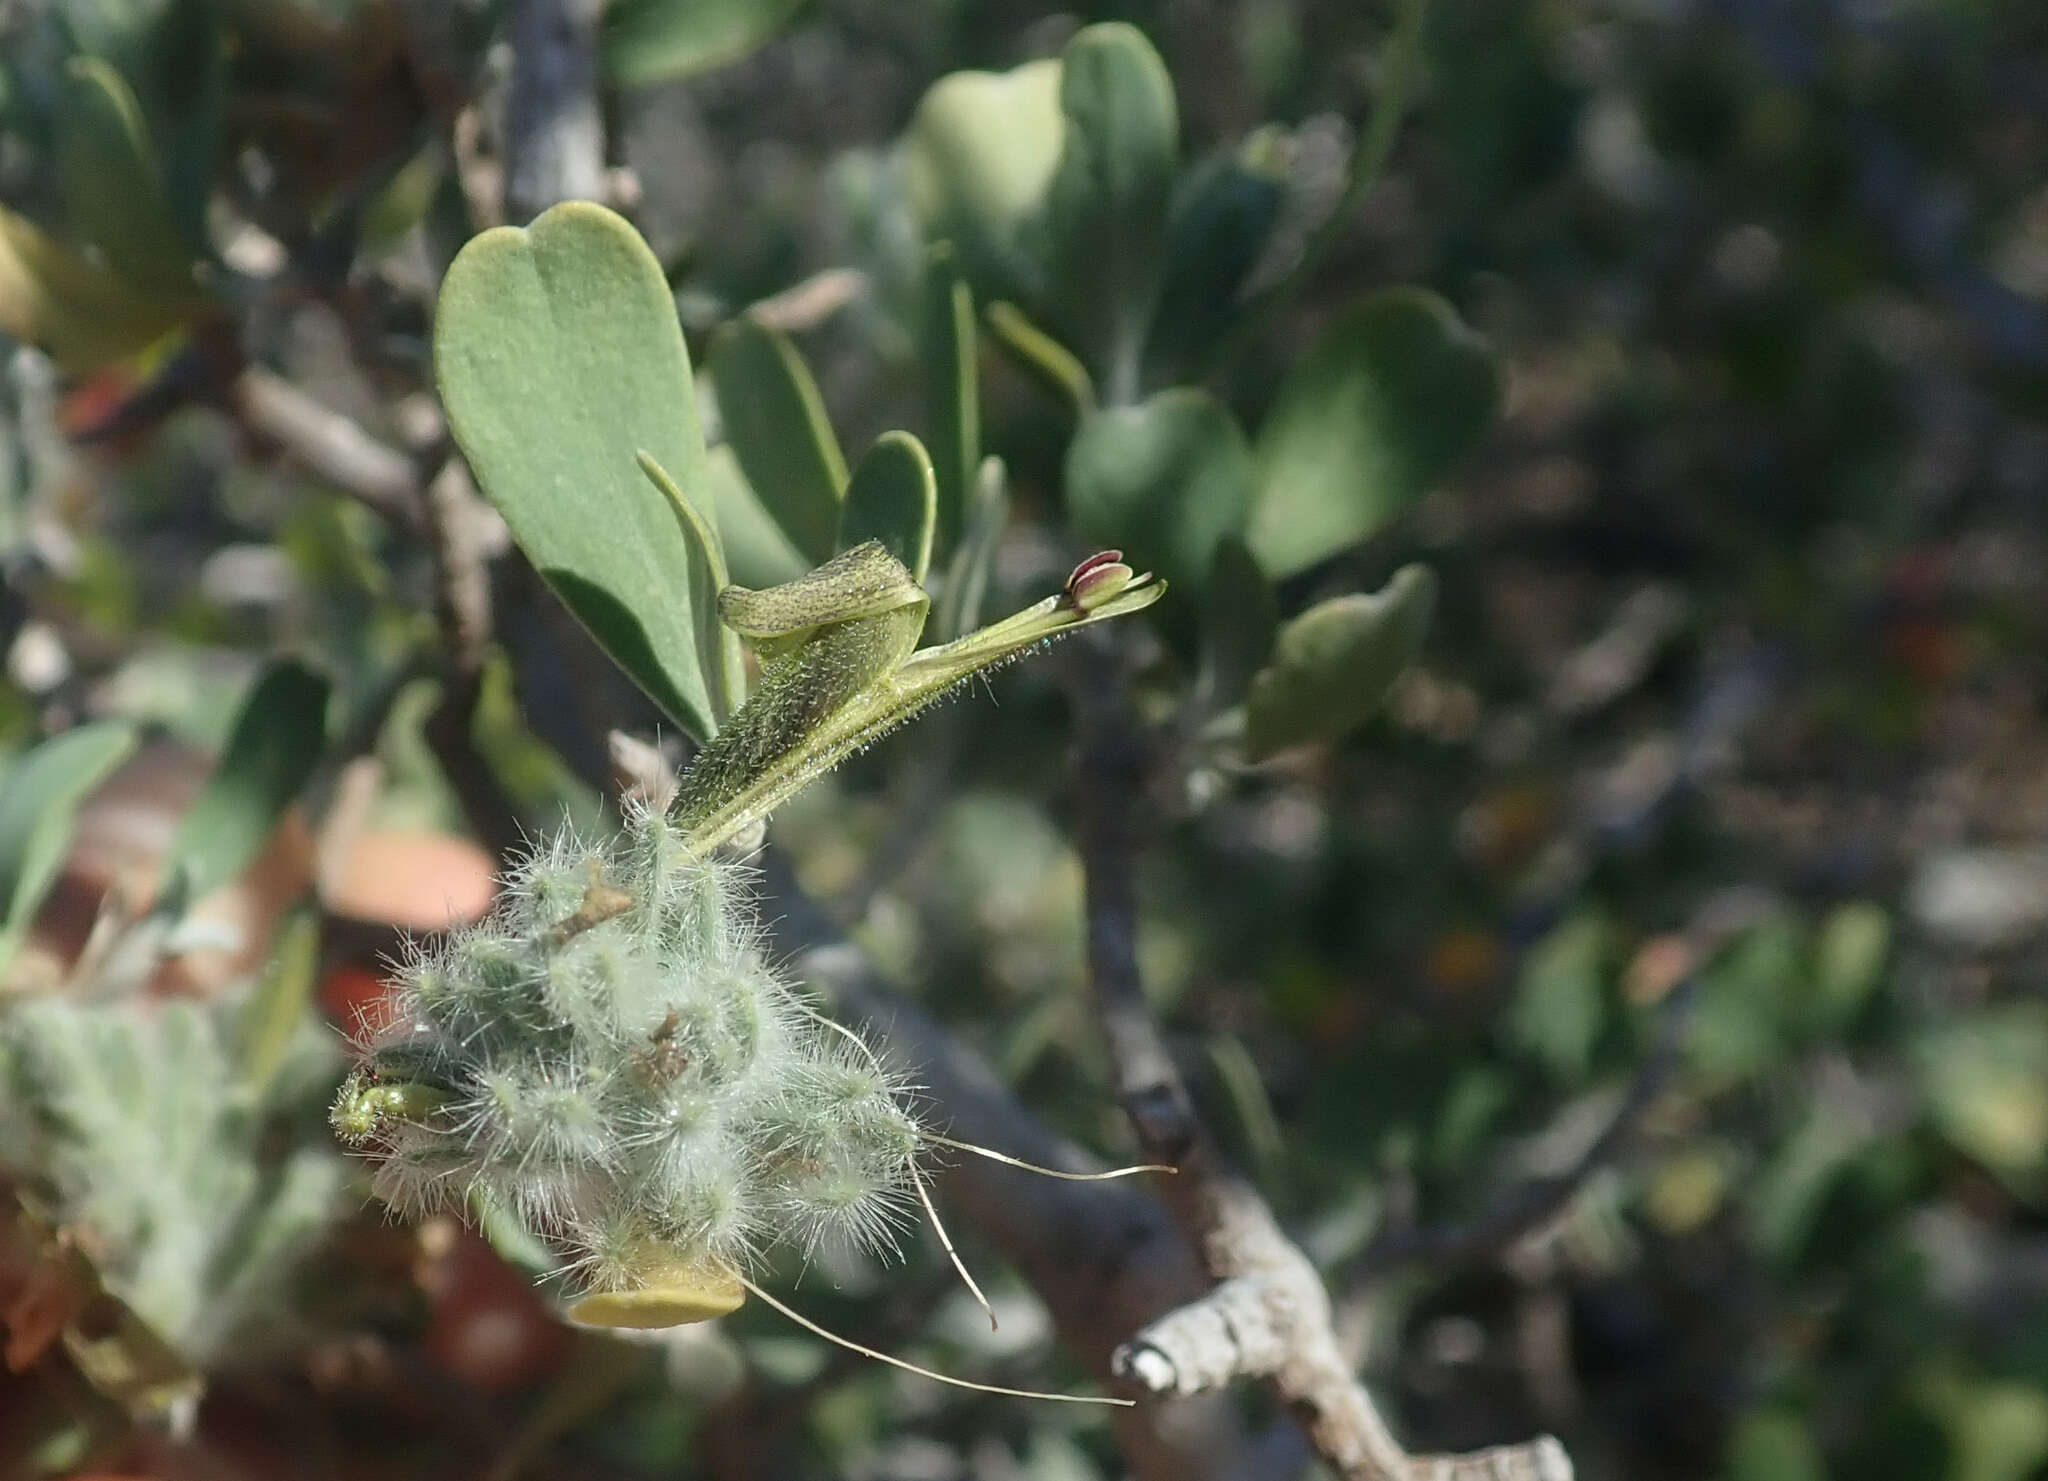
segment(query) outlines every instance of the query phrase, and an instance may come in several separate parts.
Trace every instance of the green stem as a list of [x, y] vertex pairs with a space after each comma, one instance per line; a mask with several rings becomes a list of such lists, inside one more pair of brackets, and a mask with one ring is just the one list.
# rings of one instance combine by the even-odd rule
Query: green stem
[[1218, 372], [1266, 330], [1317, 273], [1384, 172], [1408, 109], [1429, 0], [1399, 0], [1400, 10], [1385, 54], [1385, 85], [1350, 161], [1350, 173], [1341, 198], [1305, 241], [1299, 258], [1280, 280], [1245, 306], [1230, 329], [1210, 347], [1196, 379], [1205, 379]]

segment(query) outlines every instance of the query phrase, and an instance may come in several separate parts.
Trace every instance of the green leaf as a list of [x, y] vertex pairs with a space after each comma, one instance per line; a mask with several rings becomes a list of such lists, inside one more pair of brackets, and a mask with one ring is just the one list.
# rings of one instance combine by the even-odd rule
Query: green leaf
[[1743, 1416], [1730, 1438], [1724, 1474], [1728, 1481], [1827, 1481], [1829, 1472], [1822, 1452], [1806, 1422], [1796, 1414], [1782, 1409], [1760, 1411]]
[[922, 584], [930, 564], [936, 515], [937, 488], [933, 464], [921, 443], [909, 432], [891, 431], [880, 437], [858, 464], [847, 490], [838, 541], [840, 550], [850, 549], [869, 539], [877, 540], [911, 573], [912, 579]]
[[717, 534], [655, 458], [643, 450], [637, 456], [643, 472], [668, 501], [690, 552], [691, 622], [698, 649], [697, 658], [712, 705], [713, 719], [722, 728], [745, 695], [745, 670], [737, 636], [724, 626], [717, 607], [718, 594], [731, 583]]
[[311, 775], [325, 749], [328, 679], [296, 660], [282, 659], [269, 666], [256, 680], [240, 710], [225, 747], [200, 794], [182, 818], [168, 855], [168, 887], [159, 908], [177, 913], [239, 873], [256, 856], [283, 813]]
[[1062, 154], [1046, 200], [1055, 316], [1070, 342], [1079, 346], [1111, 402], [1129, 401], [1138, 389], [1144, 343], [1157, 294], [1167, 215], [1177, 166], [1179, 122], [1172, 81], [1163, 62], [1141, 32], [1124, 22], [1088, 26], [1076, 34], [1063, 51], [1059, 101], [1065, 120]]
[[929, 240], [948, 240], [982, 297], [1038, 298], [1045, 281], [1039, 242], [1045, 198], [1060, 162], [1065, 124], [1060, 104], [1061, 63], [1047, 58], [1004, 73], [965, 71], [943, 76], [922, 98], [903, 143], [908, 194]]
[[623, 218], [588, 202], [552, 207], [527, 228], [496, 227], [467, 243], [445, 277], [435, 331], [435, 371], [452, 429], [480, 484], [533, 564], [612, 658], [685, 729], [702, 740], [716, 729], [715, 710], [699, 660], [689, 544], [666, 500], [643, 476], [635, 455], [647, 451], [689, 492], [708, 487], [707, 461], [696, 419], [690, 367], [668, 284], [652, 252]]
[[269, 964], [240, 1009], [237, 1050], [243, 1085], [251, 1103], [261, 1105], [301, 1026], [305, 1023], [318, 975], [320, 951], [320, 924], [317, 912], [308, 906], [295, 909], [282, 923]]
[[1500, 405], [1503, 381], [1494, 355], [1441, 298], [1421, 290], [1401, 287], [1372, 294], [1342, 313], [1285, 378], [1257, 441], [1260, 483], [1249, 542], [1271, 576], [1287, 576], [1363, 540], [1410, 507], [1483, 435]]
[[746, 478], [731, 447], [723, 442], [709, 450], [707, 499], [713, 510], [720, 541], [733, 582], [753, 588], [773, 586], [795, 579], [811, 566], [763, 506]]
[[5, 970], [55, 877], [67, 849], [78, 804], [124, 761], [135, 745], [135, 731], [126, 723], [100, 722], [75, 728], [36, 745], [0, 779], [0, 913], [0, 973]]
[[1033, 322], [1021, 309], [1007, 301], [994, 301], [986, 309], [986, 323], [996, 339], [1021, 368], [1070, 405], [1077, 416], [1084, 416], [1095, 407], [1096, 397], [1093, 382], [1086, 368], [1064, 345]]
[[979, 624], [993, 576], [996, 555], [1008, 523], [1010, 507], [1005, 466], [1000, 458], [992, 456], [982, 459], [968, 508], [966, 525], [947, 570], [945, 583], [935, 616], [938, 638], [945, 642], [960, 637]]
[[1353, 594], [1321, 603], [1289, 622], [1279, 633], [1272, 662], [1254, 677], [1247, 702], [1247, 755], [1256, 761], [1288, 746], [1339, 739], [1369, 719], [1419, 649], [1435, 608], [1436, 581], [1428, 568], [1412, 564], [1397, 571], [1386, 587], [1376, 594]]
[[736, 62], [776, 37], [803, 7], [807, 0], [611, 0], [605, 5], [600, 36], [601, 61], [606, 81], [619, 88], [638, 88], [688, 77]]
[[135, 353], [162, 337], [192, 312], [200, 301], [193, 292], [143, 289], [71, 250], [21, 216], [0, 208], [0, 329], [47, 351], [65, 371], [82, 372]]
[[124, 78], [106, 61], [93, 57], [74, 57], [67, 66], [59, 125], [59, 168], [71, 234], [87, 247], [94, 248], [115, 272], [139, 285], [158, 288], [190, 287], [193, 252], [172, 217], [161, 167], [140, 105]]
[[1216, 707], [1238, 704], [1272, 652], [1279, 624], [1278, 596], [1241, 538], [1233, 535], [1222, 540], [1216, 550], [1205, 601], [1207, 682], [1211, 701]]
[[1266, 160], [1262, 141], [1255, 140], [1235, 155], [1214, 158], [1193, 170], [1176, 192], [1168, 220], [1162, 281], [1145, 351], [1146, 363], [1155, 380], [1168, 379], [1216, 340], [1236, 315], [1239, 293], [1266, 246], [1286, 198], [1284, 172]]
[[980, 408], [977, 369], [978, 346], [972, 290], [956, 265], [950, 244], [933, 246], [926, 260], [921, 293], [920, 347], [927, 414], [937, 486], [937, 549], [949, 552], [959, 539], [980, 457]]
[[1254, 485], [1253, 463], [1246, 441], [1233, 416], [1214, 396], [1199, 388], [1179, 387], [1161, 392], [1140, 405], [1103, 409], [1085, 417], [1069, 446], [1064, 469], [1068, 511], [1076, 529], [1089, 540], [1123, 549], [1137, 565], [1155, 568], [1194, 593], [1205, 590], [1220, 542], [1242, 533]]
[[1585, 1075], [1605, 1017], [1607, 996], [1605, 986], [1610, 950], [1610, 929], [1598, 914], [1585, 913], [1566, 919], [1533, 947], [1526, 958], [1507, 1017], [1507, 1030], [1516, 1044], [1532, 1053], [1561, 1083], [1576, 1084]]
[[1945, 1023], [1928, 1034], [1916, 1048], [1925, 1099], [1937, 1127], [1950, 1143], [1977, 1159], [2024, 1196], [2036, 1197], [2048, 1190], [2048, 1007], [2035, 1003], [2012, 1003]]
[[849, 473], [811, 373], [786, 335], [744, 317], [718, 336], [710, 359], [725, 435], [757, 496], [797, 549], [816, 565], [833, 553]]

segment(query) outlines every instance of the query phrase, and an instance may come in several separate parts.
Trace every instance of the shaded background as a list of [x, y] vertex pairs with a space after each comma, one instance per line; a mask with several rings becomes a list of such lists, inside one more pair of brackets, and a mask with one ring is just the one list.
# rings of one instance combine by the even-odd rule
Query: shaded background
[[[1388, 172], [1307, 292], [1218, 386], [1250, 425], [1313, 330], [1362, 288], [1413, 281], [1443, 293], [1505, 357], [1511, 394], [1498, 430], [1438, 491], [1358, 551], [1288, 584], [1290, 607], [1426, 558], [1444, 585], [1425, 653], [1367, 735], [1241, 776], [1196, 773], [1144, 875], [1146, 969], [1211, 1122], [1331, 1279], [1343, 1324], [1374, 1333], [1365, 1374], [1414, 1448], [1450, 1451], [1555, 1431], [1587, 1477], [2015, 1481], [2048, 1473], [2048, 858], [2048, 419], [2048, 11], [2022, 0], [1446, 4], [1430, 16], [1423, 87]], [[344, 1017], [409, 899], [482, 888], [460, 801], [420, 733], [442, 690], [403, 667], [426, 633], [427, 554], [279, 447], [228, 385], [253, 361], [400, 449], [435, 442], [423, 362], [433, 283], [470, 226], [442, 121], [472, 118], [467, 166], [489, 169], [503, 54], [440, 93], [418, 14], [371, 4], [356, 43], [242, 109], [226, 192], [286, 263], [168, 358], [68, 376], [28, 351], [8, 359], [0, 511], [7, 663], [0, 736], [16, 747], [83, 714], [147, 717], [162, 733], [95, 803], [38, 943], [59, 976], [110, 877], [148, 869], [260, 656], [282, 646], [317, 655], [374, 725], [359, 749], [381, 765], [355, 820], [428, 881], [365, 901], [308, 836], [272, 840], [330, 907], [323, 1002]], [[935, 1396], [756, 1316], [602, 1374], [479, 1245], [448, 1227], [415, 1238], [366, 1213], [333, 1236], [276, 1362], [221, 1361], [193, 1442], [71, 1449], [51, 1419], [95, 1404], [55, 1355], [0, 1378], [0, 1453], [10, 1474], [61, 1474], [85, 1454], [189, 1475], [481, 1473], [521, 1417], [558, 1412], [522, 1457], [530, 1475], [1083, 1478], [1119, 1472], [1105, 1424], [1055, 1408]], [[1289, 128], [1289, 230], [1317, 218], [1373, 97], [1385, 15], [1353, 0], [1212, 0], [1091, 8], [821, 0], [751, 58], [608, 106], [614, 186], [669, 268], [692, 339], [745, 305], [843, 267], [798, 335], [847, 445], [917, 417], [902, 212], [888, 189], [890, 147], [936, 76], [1053, 53], [1081, 22], [1135, 20], [1172, 67], [1191, 158], [1275, 120]], [[1029, 666], [846, 771], [777, 819], [778, 840], [813, 897], [858, 903], [858, 937], [896, 982], [979, 1050], [1048, 1122], [1113, 1154], [1125, 1145], [1082, 983], [1079, 869], [1065, 831], [1068, 718], [1052, 677]], [[494, 573], [500, 650], [482, 673], [479, 750], [529, 825], [599, 817], [606, 727], [654, 728], [508, 553]], [[1007, 1324], [995, 1348], [924, 1247], [901, 1268], [836, 1270], [799, 1288], [816, 1314], [869, 1341], [1008, 1376], [1069, 1377], [1018, 1282], [995, 1280]], [[988, 445], [1008, 459], [1022, 516], [999, 573], [1013, 606], [1042, 587], [1067, 429], [1059, 405], [995, 359], [984, 366]], [[1502, 1185], [1571, 1170], [1652, 1064], [1632, 1134], [1543, 1235], [1463, 1258], [1398, 1259], [1406, 1225], [1473, 1214]], [[38, 5], [0, 8], [10, 50], [0, 196], [31, 213], [60, 191], [64, 166], [33, 128]], [[408, 159], [421, 181], [412, 210], [387, 187]], [[239, 904], [259, 943], [278, 900]], [[505, 1318], [482, 1338], [462, 1324], [472, 1306]], [[909, 776], [890, 748], [945, 763]]]

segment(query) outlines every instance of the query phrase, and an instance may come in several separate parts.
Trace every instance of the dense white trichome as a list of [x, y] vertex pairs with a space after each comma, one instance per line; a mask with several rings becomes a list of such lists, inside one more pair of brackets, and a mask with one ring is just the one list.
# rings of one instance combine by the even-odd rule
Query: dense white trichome
[[662, 1262], [743, 1274], [770, 1244], [787, 1241], [808, 1253], [825, 1241], [888, 1249], [915, 1195], [920, 1132], [901, 1086], [850, 1031], [825, 1021], [765, 964], [741, 869], [692, 856], [679, 829], [660, 814], [640, 812], [615, 846], [592, 846], [568, 836], [536, 851], [512, 872], [495, 913], [401, 964], [395, 1021], [362, 1042], [363, 1062], [334, 1107], [336, 1128], [377, 1156], [376, 1191], [408, 1214], [488, 1198], [561, 1253], [584, 1294], [635, 1290], [655, 1249]]

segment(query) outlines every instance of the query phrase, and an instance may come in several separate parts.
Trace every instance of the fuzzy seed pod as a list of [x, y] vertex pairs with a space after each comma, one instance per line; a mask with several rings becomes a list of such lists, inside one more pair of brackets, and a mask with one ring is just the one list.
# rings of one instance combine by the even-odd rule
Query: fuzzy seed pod
[[[740, 869], [691, 856], [678, 828], [658, 813], [638, 813], [615, 848], [561, 837], [517, 866], [493, 915], [399, 967], [395, 1019], [362, 1043], [363, 1064], [334, 1107], [335, 1129], [380, 1158], [376, 1191], [408, 1215], [488, 1195], [563, 1255], [585, 1312], [595, 1320], [672, 1321], [677, 1272], [694, 1272], [710, 1315], [778, 1240], [810, 1252], [828, 1241], [887, 1251], [914, 1199], [920, 1131], [900, 1084], [850, 1032], [826, 1022], [763, 962]], [[633, 1305], [656, 1289], [671, 1293], [659, 1312]]]

